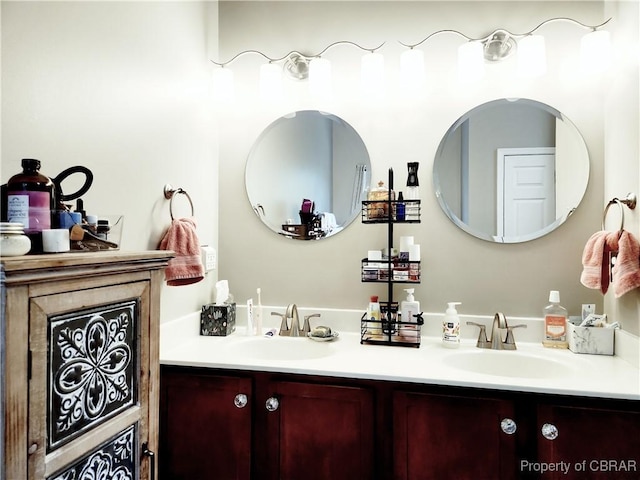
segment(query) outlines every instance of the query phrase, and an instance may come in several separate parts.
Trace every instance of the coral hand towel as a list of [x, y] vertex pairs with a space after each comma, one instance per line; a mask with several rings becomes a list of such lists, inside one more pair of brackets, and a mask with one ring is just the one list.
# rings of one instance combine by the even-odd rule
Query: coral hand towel
[[640, 245], [637, 239], [629, 232], [623, 230], [618, 240], [618, 253], [614, 267], [612, 269], [615, 297], [617, 298], [634, 289], [640, 287]]
[[159, 246], [159, 250], [173, 250], [177, 255], [169, 261], [168, 265], [165, 269], [165, 279], [168, 286], [178, 286], [187, 285], [198, 282], [204, 278], [204, 268], [201, 260], [200, 247], [200, 243], [196, 233], [196, 221], [192, 218], [182, 218], [173, 220], [168, 230], [162, 239]]
[[[600, 231], [593, 234], [586, 243], [583, 253], [582, 259], [583, 269], [580, 280], [583, 285], [588, 288], [601, 290], [602, 294], [607, 293], [609, 282], [608, 259], [605, 259], [605, 248], [607, 244], [607, 238], [610, 232], [604, 231]], [[607, 258], [609, 249], [607, 247]]]

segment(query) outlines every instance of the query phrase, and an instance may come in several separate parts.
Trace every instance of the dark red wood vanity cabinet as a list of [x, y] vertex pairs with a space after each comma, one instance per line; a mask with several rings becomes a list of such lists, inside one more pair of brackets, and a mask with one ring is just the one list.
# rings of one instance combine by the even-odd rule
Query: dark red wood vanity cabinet
[[169, 370], [162, 368], [161, 377], [160, 421], [159, 478], [165, 480], [250, 479], [251, 468], [252, 414], [249, 403], [252, 397], [252, 381], [250, 377], [213, 375], [189, 369]]
[[423, 393], [396, 390], [393, 394], [393, 446], [394, 478], [410, 480], [477, 479], [518, 479], [515, 465], [517, 436], [506, 433], [502, 430], [503, 421], [515, 421], [514, 402], [497, 398]]
[[[598, 479], [634, 480], [640, 479], [640, 402], [616, 402], [610, 409], [606, 406], [612, 402], [601, 399], [593, 399], [587, 403], [583, 402], [577, 406], [572, 402], [557, 404], [543, 402], [537, 406], [537, 441], [538, 461], [546, 465], [557, 465], [567, 470], [549, 472], [541, 478], [548, 479]], [[547, 425], [547, 439], [542, 430]]]
[[419, 480], [632, 479], [640, 479], [640, 402], [380, 381], [262, 372], [251, 372], [163, 366], [161, 372], [159, 465], [161, 479], [270, 480]]
[[252, 479], [356, 480], [373, 478], [374, 427], [373, 392], [366, 388], [338, 384], [305, 382], [305, 375], [293, 381], [274, 374], [255, 373], [248, 377], [239, 372], [219, 372], [186, 368], [162, 367], [161, 398], [159, 478], [163, 480], [236, 480]]

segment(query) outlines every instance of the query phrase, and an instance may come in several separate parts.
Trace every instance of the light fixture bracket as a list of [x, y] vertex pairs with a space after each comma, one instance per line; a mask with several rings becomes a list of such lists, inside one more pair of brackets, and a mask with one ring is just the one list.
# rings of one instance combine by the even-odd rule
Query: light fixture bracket
[[508, 32], [504, 30], [497, 30], [482, 41], [484, 48], [484, 59], [491, 62], [496, 62], [504, 60], [517, 51], [517, 43], [514, 37]]
[[307, 79], [309, 75], [309, 65], [310, 59], [307, 57], [297, 52], [292, 52], [287, 57], [284, 64], [284, 70], [289, 77], [295, 80], [301, 81]]

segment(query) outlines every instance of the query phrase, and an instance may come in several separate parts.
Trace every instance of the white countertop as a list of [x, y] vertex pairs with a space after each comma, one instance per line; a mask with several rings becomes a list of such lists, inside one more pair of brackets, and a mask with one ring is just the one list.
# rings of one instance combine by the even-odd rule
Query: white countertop
[[[358, 331], [340, 331], [337, 339], [330, 342], [315, 342], [306, 338], [247, 336], [243, 325], [227, 337], [199, 336], [199, 314], [161, 324], [160, 364], [239, 370], [260, 371], [393, 381], [541, 393], [640, 400], [640, 370], [634, 361], [637, 356], [638, 338], [626, 333], [618, 344], [626, 351], [626, 356], [584, 355], [569, 351], [544, 348], [539, 342], [517, 341], [517, 351], [500, 351], [477, 349], [473, 338], [464, 338], [457, 349], [443, 348], [439, 337], [423, 335], [420, 348], [361, 344]], [[504, 366], [500, 374], [479, 373], [452, 365], [462, 356], [470, 356], [472, 368], [491, 356]], [[545, 365], [544, 371], [530, 371], [526, 377], [508, 366], [514, 364], [515, 356], [541, 359]], [[310, 358], [297, 358], [296, 352], [303, 350], [310, 353]], [[331, 322], [322, 322], [336, 330]]]

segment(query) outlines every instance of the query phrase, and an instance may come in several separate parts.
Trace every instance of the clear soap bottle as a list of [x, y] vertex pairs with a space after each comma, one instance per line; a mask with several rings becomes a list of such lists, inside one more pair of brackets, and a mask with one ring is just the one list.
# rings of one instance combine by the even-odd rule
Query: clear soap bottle
[[568, 316], [567, 310], [560, 305], [560, 296], [559, 291], [550, 291], [549, 300], [549, 304], [543, 309], [544, 321], [544, 337], [543, 344], [545, 347], [558, 348], [568, 348], [566, 333], [566, 324]]

